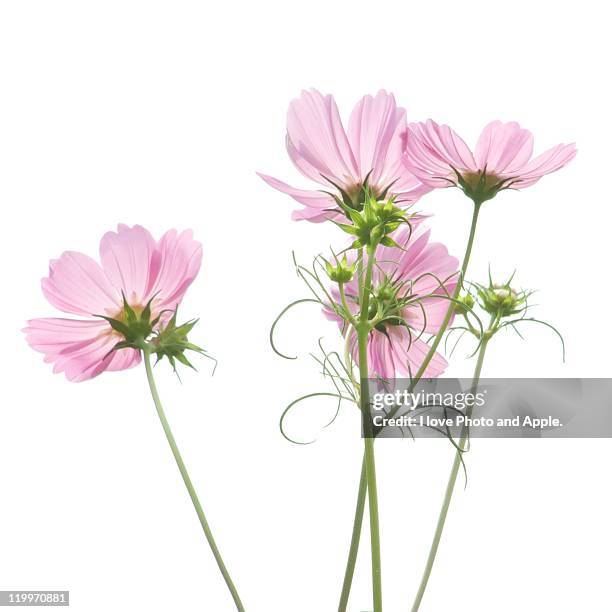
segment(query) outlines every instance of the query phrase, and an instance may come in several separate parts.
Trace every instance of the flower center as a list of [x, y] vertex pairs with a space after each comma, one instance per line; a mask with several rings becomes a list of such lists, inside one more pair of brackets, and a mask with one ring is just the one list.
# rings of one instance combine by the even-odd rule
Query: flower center
[[371, 185], [365, 185], [364, 183], [346, 187], [344, 191], [350, 202], [350, 207], [359, 212], [363, 210], [366, 199], [368, 197], [378, 200], [381, 197], [382, 193], [379, 189]]
[[464, 173], [462, 176], [467, 185], [472, 191], [476, 191], [479, 189], [489, 190], [499, 183], [501, 179], [497, 176], [493, 174], [483, 174], [484, 170], [478, 173]]
[[514, 179], [511, 177], [502, 178], [492, 173], [487, 173], [486, 168], [477, 172], [466, 172], [462, 174], [457, 174], [457, 183], [463, 190], [465, 194], [479, 204], [491, 199], [501, 190], [508, 188], [512, 183]]

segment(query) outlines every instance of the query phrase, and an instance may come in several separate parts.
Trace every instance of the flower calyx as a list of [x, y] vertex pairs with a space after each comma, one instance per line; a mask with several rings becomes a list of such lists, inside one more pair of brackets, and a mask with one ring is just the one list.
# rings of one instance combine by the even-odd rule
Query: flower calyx
[[349, 264], [345, 253], [341, 260], [334, 256], [336, 260], [336, 265], [334, 266], [331, 262], [324, 260], [326, 272], [331, 281], [341, 284], [347, 283], [352, 280], [356, 267], [356, 263]]
[[453, 168], [456, 178], [457, 184], [468, 197], [478, 206], [484, 202], [493, 198], [501, 191], [510, 188], [516, 180], [512, 177], [500, 178], [494, 174], [488, 173], [485, 165], [485, 168], [476, 172], [464, 172], [462, 175], [457, 169]]
[[157, 357], [156, 363], [166, 357], [176, 373], [176, 362], [195, 370], [195, 368], [188, 359], [185, 354], [186, 351], [193, 351], [204, 356], [209, 357], [205, 350], [189, 341], [188, 335], [200, 319], [194, 319], [180, 325], [176, 324], [177, 310], [175, 310], [172, 317], [165, 326], [156, 332], [148, 344], [148, 350]]
[[475, 304], [475, 298], [468, 292], [464, 294], [459, 296], [458, 296], [455, 302], [454, 309], [455, 314], [464, 315], [471, 312]]
[[378, 198], [368, 189], [362, 210], [358, 211], [348, 207], [343, 208], [344, 212], [352, 223], [346, 223], [334, 222], [341, 230], [356, 238], [349, 248], [358, 249], [365, 247], [373, 249], [380, 244], [389, 247], [400, 247], [390, 235], [403, 223], [409, 224], [409, 217], [405, 211], [395, 205], [393, 196], [386, 200]]
[[143, 308], [134, 307], [129, 304], [124, 294], [122, 310], [115, 317], [111, 317], [102, 315], [96, 315], [108, 322], [112, 329], [121, 335], [124, 339], [115, 344], [109, 353], [125, 348], [131, 348], [139, 350], [143, 348], [147, 339], [149, 338], [158, 324], [162, 313], [151, 319], [152, 314], [151, 305], [155, 297], [154, 295]]
[[493, 283], [490, 278], [488, 287], [474, 283], [477, 292], [479, 304], [482, 309], [490, 314], [495, 316], [499, 319], [521, 313], [525, 311], [527, 307], [527, 301], [533, 291], [517, 291], [510, 286], [512, 277], [505, 283], [501, 284]]
[[116, 343], [105, 357], [121, 349], [131, 349], [147, 351], [157, 357], [156, 363], [166, 356], [176, 373], [176, 361], [195, 370], [185, 355], [185, 351], [190, 350], [209, 357], [205, 351], [188, 340], [188, 334], [199, 320], [192, 320], [177, 326], [177, 309], [174, 310], [172, 316], [164, 325], [162, 319], [163, 313], [169, 311], [162, 311], [153, 318], [151, 305], [156, 296], [153, 296], [143, 308], [131, 306], [123, 295], [123, 308], [115, 317], [97, 315], [106, 320], [115, 332], [124, 338]]

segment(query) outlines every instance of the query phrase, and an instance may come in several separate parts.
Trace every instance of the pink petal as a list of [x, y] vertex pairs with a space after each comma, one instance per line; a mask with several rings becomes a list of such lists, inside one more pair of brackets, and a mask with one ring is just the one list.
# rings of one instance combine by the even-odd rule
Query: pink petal
[[[385, 334], [375, 331], [370, 334], [368, 342], [368, 369], [371, 377], [393, 378], [402, 372], [401, 364], [397, 362], [397, 355], [393, 343]], [[355, 362], [359, 365], [358, 348], [356, 345], [353, 352]]]
[[322, 211], [312, 208], [314, 209], [308, 209], [296, 210], [292, 212], [291, 217], [294, 220], [299, 221], [304, 220], [316, 223], [321, 223], [330, 220], [341, 221], [346, 218], [342, 213], [331, 211]]
[[523, 188], [531, 185], [538, 181], [542, 176], [557, 171], [569, 163], [576, 156], [577, 150], [574, 143], [566, 145], [561, 144], [554, 147], [543, 153], [524, 166], [520, 173], [519, 180], [514, 186], [517, 188]]
[[[431, 347], [421, 339], [413, 338], [407, 353], [407, 361], [409, 365], [404, 372], [406, 376], [414, 376], [422, 364]], [[443, 356], [436, 352], [423, 373], [423, 378], [434, 378], [443, 374], [449, 364]]]
[[[420, 298], [418, 302], [404, 308], [403, 315], [411, 330], [403, 326], [385, 324], [385, 332], [375, 330], [370, 334], [368, 345], [369, 368], [372, 376], [378, 375], [387, 378], [415, 375], [430, 347], [419, 337], [424, 333], [428, 334], [437, 333], [451, 303], [448, 297], [455, 289], [458, 278], [458, 260], [449, 254], [447, 248], [442, 244], [429, 242], [429, 230], [418, 221], [411, 230], [404, 226], [393, 234], [394, 239], [403, 249], [380, 246], [376, 250], [377, 267], [373, 276], [374, 288], [378, 286], [386, 276], [393, 278], [394, 282], [403, 283], [403, 291]], [[436, 376], [442, 373], [447, 365], [444, 358], [436, 353], [425, 371], [426, 376]], [[355, 277], [344, 287], [353, 315], [359, 307], [351, 297], [357, 294], [357, 281]], [[344, 334], [345, 322], [328, 306], [324, 311], [326, 317], [337, 323]], [[333, 300], [338, 304], [340, 300], [337, 289], [333, 288], [331, 292]], [[358, 362], [357, 348], [353, 347], [353, 357]]]
[[429, 119], [426, 123], [414, 123], [409, 125], [406, 137], [406, 149], [403, 161], [408, 170], [414, 174], [420, 181], [433, 187], [443, 187], [451, 185], [456, 179], [455, 170], [462, 172], [468, 171], [472, 172], [476, 170], [476, 164], [469, 148], [463, 140], [449, 127], [445, 125], [440, 125]]
[[436, 334], [439, 330], [446, 316], [451, 300], [446, 298], [425, 298], [405, 309], [404, 308], [403, 316], [414, 331], [414, 335], [418, 336], [423, 333], [430, 334]]
[[182, 299], [186, 291], [197, 275], [201, 266], [202, 254], [202, 245], [193, 239], [193, 234], [191, 230], [187, 230], [180, 233], [173, 229], [165, 233], [156, 245], [155, 265], [149, 278], [149, 285], [145, 293], [145, 299], [148, 300], [154, 297], [154, 307], [157, 312], [163, 309], [175, 309]]
[[45, 362], [54, 364], [54, 373], [64, 372], [69, 381], [78, 382], [92, 378], [106, 370], [120, 370], [133, 367], [140, 362], [140, 352], [132, 349], [122, 349], [109, 355], [109, 351], [121, 338], [113, 332], [106, 321], [85, 321], [56, 318], [43, 318], [28, 321], [28, 326], [24, 329], [27, 341], [32, 348], [45, 354]]
[[[379, 376], [385, 378], [405, 377], [410, 378], [416, 374], [424, 360], [429, 350], [429, 345], [417, 337], [419, 334], [411, 333], [404, 327], [398, 326], [389, 326], [386, 334], [376, 331], [371, 334], [368, 346], [368, 364], [371, 377]], [[425, 370], [423, 376], [428, 378], [440, 376], [448, 365], [446, 361], [439, 353], [435, 353], [432, 359]]]
[[402, 163], [404, 133], [406, 129], [406, 110], [397, 106], [393, 95], [381, 90], [375, 97], [365, 96], [359, 101], [352, 113], [349, 121], [348, 138], [357, 162], [359, 175], [362, 180], [369, 175], [369, 183], [383, 188], [394, 182], [394, 190], [403, 186], [408, 181], [409, 186], [417, 186], [414, 177], [408, 173]]
[[515, 122], [503, 123], [499, 121], [493, 121], [486, 126], [478, 139], [475, 156], [479, 170], [487, 169], [487, 173], [499, 175], [513, 173], [520, 169], [531, 157], [533, 150], [533, 135], [527, 130], [520, 128], [519, 124]]
[[307, 209], [296, 211], [292, 215], [294, 219], [299, 220], [304, 219], [317, 222], [332, 218], [336, 219], [339, 215], [335, 210], [337, 206], [332, 197], [319, 191], [305, 190], [295, 188], [273, 177], [259, 173], [257, 173], [268, 185], [290, 196], [295, 200], [304, 205]]
[[59, 259], [50, 262], [48, 277], [42, 280], [42, 290], [48, 301], [62, 311], [85, 316], [105, 314], [115, 315], [121, 304], [121, 294], [112, 286], [99, 264], [89, 257], [81, 253], [69, 251], [63, 253]]
[[[394, 240], [402, 246], [402, 250], [389, 247], [378, 247], [377, 252], [377, 259], [379, 266], [387, 275], [411, 281], [412, 292], [422, 296], [435, 292], [445, 295], [453, 292], [457, 280], [458, 260], [449, 254], [445, 245], [429, 242], [430, 231], [423, 225], [413, 225], [411, 234], [409, 227], [403, 227], [393, 234]], [[442, 288], [441, 283], [445, 286], [446, 291]]]
[[290, 104], [287, 119], [287, 143], [289, 155], [296, 166], [304, 175], [321, 184], [329, 185], [324, 176], [340, 185], [349, 187], [359, 182], [359, 175], [356, 162], [343, 127], [336, 104], [332, 96], [324, 96], [314, 89], [310, 91], [303, 91], [301, 97]]
[[289, 195], [298, 202], [309, 208], [313, 208], [320, 211], [338, 207], [336, 203], [332, 197], [322, 191], [314, 190], [305, 190], [293, 187], [279, 180], [272, 177], [260, 174], [261, 178], [274, 188], [284, 193]]
[[155, 260], [157, 256], [155, 248], [156, 244], [150, 233], [144, 227], [137, 225], [131, 228], [120, 223], [117, 232], [107, 232], [100, 241], [100, 255], [102, 266], [107, 277], [119, 293], [123, 293], [131, 305], [144, 305], [145, 296], [148, 288], [154, 279], [150, 277], [156, 273], [155, 267], [159, 264]]

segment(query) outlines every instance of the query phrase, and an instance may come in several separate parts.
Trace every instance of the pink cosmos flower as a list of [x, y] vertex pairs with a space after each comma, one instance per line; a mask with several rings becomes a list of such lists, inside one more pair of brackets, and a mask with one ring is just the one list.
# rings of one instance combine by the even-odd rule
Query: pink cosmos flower
[[133, 367], [140, 362], [140, 351], [129, 347], [110, 353], [116, 343], [124, 339], [105, 319], [97, 318], [101, 315], [120, 320], [125, 318], [123, 296], [134, 311], [140, 313], [151, 300], [151, 320], [168, 310], [174, 311], [199, 271], [202, 253], [200, 243], [194, 240], [190, 230], [179, 233], [169, 229], [157, 243], [144, 227], [119, 225], [117, 232], [108, 232], [102, 238], [100, 244], [100, 264], [85, 254], [72, 251], [64, 252], [59, 259], [50, 261], [49, 276], [42, 280], [42, 291], [49, 302], [60, 310], [83, 318], [43, 318], [30, 320], [24, 331], [31, 347], [45, 355], [45, 361], [54, 364], [54, 373], [63, 372], [70, 381], [83, 381], [94, 377], [105, 371], [116, 371]]
[[468, 196], [481, 202], [492, 198], [499, 190], [508, 188], [519, 189], [533, 185], [542, 177], [563, 167], [576, 156], [575, 144], [560, 144], [532, 159], [533, 147], [533, 134], [515, 122], [503, 123], [495, 120], [485, 127], [479, 138], [474, 154], [462, 139], [447, 125], [439, 125], [430, 119], [426, 122], [409, 124], [406, 136], [405, 166], [425, 184], [433, 188], [437, 187], [460, 186]]
[[[420, 336], [424, 334], [435, 334], [440, 328], [449, 307], [448, 296], [453, 294], [457, 280], [458, 260], [449, 254], [447, 249], [442, 243], [429, 243], [430, 232], [422, 226], [413, 226], [413, 233], [407, 228], [400, 229], [392, 236], [404, 249], [380, 246], [376, 249], [376, 264], [373, 274], [373, 289], [370, 301], [371, 312], [376, 312], [379, 300], [384, 300], [387, 311], [392, 315], [371, 332], [368, 345], [368, 363], [372, 377], [392, 378], [398, 376], [410, 377], [416, 373], [430, 348]], [[359, 312], [358, 284], [356, 277], [344, 286], [348, 305], [354, 315]], [[424, 373], [424, 377], [433, 377], [441, 375], [447, 366], [446, 360], [436, 353]], [[346, 327], [346, 322], [330, 308], [326, 308], [325, 313], [328, 318], [337, 322], [343, 331]], [[353, 358], [358, 364], [358, 355], [356, 333], [351, 326], [351, 342]], [[336, 302], [340, 303], [340, 296], [337, 290], [333, 290], [332, 294]], [[409, 295], [413, 298], [407, 303], [401, 301]]]
[[333, 198], [326, 191], [349, 200], [357, 210], [361, 207], [362, 188], [366, 182], [375, 196], [380, 197], [387, 193], [396, 195], [396, 203], [411, 204], [430, 189], [421, 184], [402, 164], [403, 138], [406, 127], [406, 111], [397, 106], [393, 95], [381, 90], [375, 97], [365, 96], [358, 103], [350, 116], [348, 132], [343, 127], [337, 106], [331, 94], [324, 96], [316, 90], [303, 91], [300, 98], [291, 102], [288, 112], [286, 146], [292, 162], [303, 175], [322, 186], [318, 191], [294, 188], [275, 178], [262, 174], [258, 175], [270, 185], [287, 194], [305, 207], [293, 212], [292, 219], [316, 222], [341, 218], [342, 214]]

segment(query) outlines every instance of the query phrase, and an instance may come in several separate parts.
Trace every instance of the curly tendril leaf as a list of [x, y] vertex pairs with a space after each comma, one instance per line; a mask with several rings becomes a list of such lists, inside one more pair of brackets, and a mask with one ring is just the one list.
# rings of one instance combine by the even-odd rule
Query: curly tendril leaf
[[[286, 434], [284, 428], [284, 421], [287, 415], [291, 410], [294, 407], [301, 402], [314, 397], [322, 397], [320, 396], [334, 397], [338, 398], [338, 407], [336, 414], [338, 413], [340, 404], [342, 400], [353, 401], [349, 398], [345, 397], [340, 394], [328, 392], [315, 392], [300, 397], [293, 401], [286, 407], [281, 416], [279, 422], [279, 426], [281, 433], [285, 439], [292, 443], [300, 445], [309, 445], [317, 441], [316, 439], [308, 442], [302, 442], [293, 439]], [[335, 419], [335, 416], [330, 423], [324, 426], [324, 428], [329, 426]]]
[[[446, 355], [447, 354], [449, 359], [451, 359], [459, 343], [466, 333], [470, 331], [467, 327], [454, 327], [449, 329], [445, 339], [444, 350]], [[458, 338], [455, 342], [450, 352], [448, 352], [448, 341], [450, 337], [454, 331], [461, 331]]]
[[[311, 353], [311, 357], [322, 366], [322, 373], [324, 377], [329, 377], [337, 392], [341, 393], [337, 381], [341, 382], [345, 390], [355, 402], [357, 400], [352, 383], [351, 373], [348, 370], [343, 360], [336, 351], [327, 352], [323, 346], [322, 338], [319, 338], [318, 345], [323, 356], [323, 359]], [[344, 376], [340, 373], [344, 371]]]
[[509, 326], [514, 326], [519, 323], [526, 322], [532, 322], [543, 325], [552, 330], [556, 334], [560, 341], [562, 346], [562, 359], [565, 363], [566, 355], [566, 351], [564, 339], [561, 333], [557, 329], [557, 328], [548, 322], [531, 317], [522, 317], [517, 319], [510, 321], [505, 322], [500, 325], [500, 329]]
[[276, 318], [272, 324], [269, 334], [269, 340], [272, 348], [275, 353], [284, 359], [293, 360], [297, 359], [297, 356], [289, 356], [284, 354], [277, 349], [274, 340], [274, 333], [277, 325], [283, 316], [296, 305], [304, 303], [315, 303], [320, 304], [319, 300], [311, 298], [304, 298], [294, 301], [285, 307]]
[[340, 385], [344, 387], [345, 391], [354, 401], [355, 397], [349, 386], [349, 379], [343, 377], [334, 365], [332, 359], [336, 355], [332, 354], [326, 356], [322, 359], [314, 354], [309, 354], [322, 368], [322, 374], [324, 378], [329, 378], [338, 394], [342, 393]]

